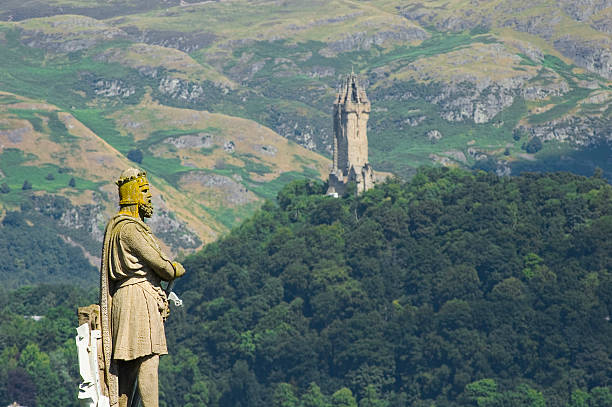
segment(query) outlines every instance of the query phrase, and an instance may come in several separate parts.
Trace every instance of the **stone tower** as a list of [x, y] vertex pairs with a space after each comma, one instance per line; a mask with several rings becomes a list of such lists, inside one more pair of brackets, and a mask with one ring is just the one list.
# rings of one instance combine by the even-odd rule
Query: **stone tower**
[[358, 194], [371, 188], [374, 184], [374, 174], [368, 160], [367, 123], [371, 106], [364, 89], [360, 86], [356, 75], [352, 72], [341, 85], [333, 109], [334, 125], [333, 166], [329, 176], [329, 188], [326, 194], [336, 196], [344, 194], [348, 182], [355, 181]]

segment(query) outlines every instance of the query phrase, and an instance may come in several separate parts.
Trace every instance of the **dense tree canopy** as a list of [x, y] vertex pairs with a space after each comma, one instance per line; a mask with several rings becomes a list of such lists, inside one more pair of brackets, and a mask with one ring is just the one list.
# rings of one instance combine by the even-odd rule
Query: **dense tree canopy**
[[[337, 199], [324, 195], [325, 185], [315, 181], [294, 181], [280, 192], [276, 203], [269, 203], [230, 234], [184, 261], [188, 274], [179, 281], [176, 288], [186, 307], [173, 309], [166, 326], [170, 355], [161, 358], [161, 406], [389, 407], [396, 406], [612, 406], [612, 322], [612, 188], [599, 176], [588, 178], [562, 173], [500, 177], [487, 173], [438, 168], [420, 170], [410, 182], [392, 179], [356, 198], [353, 194]], [[16, 400], [26, 405], [76, 405], [76, 352], [73, 341], [77, 305], [88, 305], [91, 300], [68, 288], [44, 287], [1, 292], [2, 315], [0, 341], [0, 406]], [[46, 315], [39, 322], [31, 315]], [[9, 217], [3, 228], [13, 227]]]
[[522, 400], [521, 405], [565, 405], [582, 393], [590, 400], [610, 399], [612, 330], [610, 315], [612, 311], [612, 189], [604, 180], [561, 173], [506, 177], [441, 168], [422, 170], [408, 183], [392, 179], [357, 198], [352, 195], [339, 199], [324, 196], [325, 185], [310, 181], [293, 182], [279, 193], [277, 204], [268, 203], [257, 215], [186, 262], [189, 273], [179, 285], [188, 310], [176, 312], [168, 327], [174, 349], [190, 353], [190, 377], [165, 381], [166, 406], [181, 406], [178, 395], [194, 387], [197, 376], [209, 405], [307, 405], [318, 396], [319, 405], [438, 405], [508, 405], [509, 400]]

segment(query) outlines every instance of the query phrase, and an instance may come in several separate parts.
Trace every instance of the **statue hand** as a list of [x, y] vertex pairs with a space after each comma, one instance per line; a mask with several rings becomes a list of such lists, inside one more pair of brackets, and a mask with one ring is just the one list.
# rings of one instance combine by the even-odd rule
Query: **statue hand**
[[184, 268], [181, 264], [177, 262], [174, 262], [172, 263], [175, 270], [175, 277], [173, 278], [177, 278], [183, 276], [185, 273], [186, 272]]

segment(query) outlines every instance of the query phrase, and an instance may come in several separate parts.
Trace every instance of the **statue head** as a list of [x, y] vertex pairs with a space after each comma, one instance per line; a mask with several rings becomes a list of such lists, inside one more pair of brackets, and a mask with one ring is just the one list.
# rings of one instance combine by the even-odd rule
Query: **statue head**
[[134, 168], [129, 168], [123, 171], [116, 183], [118, 185], [119, 199], [119, 204], [122, 208], [128, 206], [137, 205], [140, 216], [144, 218], [150, 218], [153, 213], [153, 205], [151, 201], [152, 196], [150, 190], [149, 183], [146, 177], [146, 171]]

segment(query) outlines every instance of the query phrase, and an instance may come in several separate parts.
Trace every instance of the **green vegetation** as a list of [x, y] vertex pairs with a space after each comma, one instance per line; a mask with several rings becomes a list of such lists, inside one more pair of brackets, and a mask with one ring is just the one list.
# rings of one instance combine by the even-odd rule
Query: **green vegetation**
[[[51, 140], [57, 143], [68, 143], [76, 141], [78, 139], [71, 135], [62, 121], [59, 119], [57, 111], [25, 110], [21, 109], [9, 109], [8, 111], [20, 118], [28, 120], [31, 124], [34, 130], [38, 132], [43, 132], [47, 131], [51, 136]], [[43, 125], [43, 116], [45, 119], [45, 125]]]
[[[26, 181], [31, 185], [31, 189], [38, 191], [52, 192], [56, 192], [69, 186], [70, 179], [74, 178], [78, 183], [74, 188], [78, 191], [97, 189], [99, 184], [88, 180], [77, 177], [64, 170], [60, 167], [52, 165], [46, 165], [38, 166], [27, 163], [36, 158], [31, 154], [26, 155], [23, 151], [12, 148], [8, 148], [3, 150], [0, 156], [0, 169], [5, 176], [2, 181], [7, 184], [11, 191], [5, 194], [0, 195], [0, 201], [7, 203], [13, 206], [23, 202], [26, 198], [22, 193], [21, 189]], [[48, 174], [52, 174], [53, 179], [48, 178]]]
[[474, 173], [444, 169], [420, 170], [410, 183], [391, 180], [359, 197], [336, 199], [324, 196], [325, 184], [305, 180], [291, 183], [278, 194], [278, 204], [269, 204], [228, 236], [184, 262], [190, 272], [177, 286], [189, 308], [175, 312], [167, 328], [173, 355], [162, 362], [164, 402], [169, 406], [185, 405], [189, 397], [205, 397], [209, 405], [286, 405], [282, 400], [304, 406], [315, 397], [320, 405], [446, 405], [450, 406], [557, 405], [579, 406], [579, 400], [589, 400], [591, 406], [606, 406], [611, 400], [607, 355], [612, 329], [606, 318], [611, 310], [612, 275], [608, 272], [610, 247], [604, 237], [612, 233], [612, 188], [601, 177], [585, 178], [565, 173], [502, 178], [482, 172]]
[[[357, 198], [351, 195], [336, 199], [324, 195], [326, 184], [305, 180], [293, 181], [278, 194], [277, 203], [270, 202], [227, 236], [183, 262], [189, 272], [176, 286], [187, 307], [173, 310], [166, 328], [171, 355], [162, 358], [160, 369], [162, 405], [253, 406], [457, 406], [609, 406], [612, 399], [607, 350], [612, 346], [610, 244], [608, 237], [612, 232], [612, 187], [599, 176], [589, 178], [563, 173], [500, 178], [490, 173], [443, 169], [421, 169], [409, 183], [392, 179]], [[18, 402], [41, 406], [76, 406], [77, 367], [73, 341], [76, 306], [93, 302], [92, 296], [77, 295], [74, 288], [41, 286], [8, 291], [1, 292], [0, 375], [0, 403]], [[21, 212], [12, 212], [4, 218], [1, 234], [12, 244], [21, 238], [10, 231], [19, 231], [23, 239], [30, 239]], [[65, 248], [46, 248], [55, 240], [45, 235], [34, 215], [27, 218], [35, 224], [42, 253], [66, 252]], [[66, 281], [68, 271], [85, 267], [72, 264], [53, 273], [53, 281], [40, 272], [29, 282]], [[51, 218], [62, 210], [38, 202]], [[3, 274], [4, 281], [23, 279], [24, 273]], [[39, 322], [27, 316], [44, 315]], [[18, 248], [12, 253], [27, 253]]]
[[0, 377], [0, 404], [7, 405], [18, 399], [21, 405], [44, 407], [71, 406], [78, 407], [78, 401], [76, 397], [79, 381], [79, 375], [76, 348], [74, 342], [77, 307], [98, 301], [96, 290], [84, 290], [71, 285], [63, 285], [55, 283], [21, 288], [17, 290], [9, 290], [4, 286], [0, 288]]
[[[5, 215], [0, 226], [0, 254], [4, 260], [0, 264], [0, 274], [5, 288], [15, 288], [26, 285], [59, 283], [69, 282], [74, 285], [89, 286], [96, 280], [97, 270], [86, 260], [82, 248], [67, 242], [66, 237], [71, 235], [75, 238], [75, 233], [60, 227], [55, 222], [61, 213], [62, 209], [67, 203], [60, 200], [48, 206], [39, 205], [43, 202], [38, 200], [38, 210], [34, 210], [32, 203], [27, 201], [22, 204], [22, 211], [9, 211]], [[87, 245], [88, 239], [82, 239], [82, 235], [77, 233], [82, 244]]]

